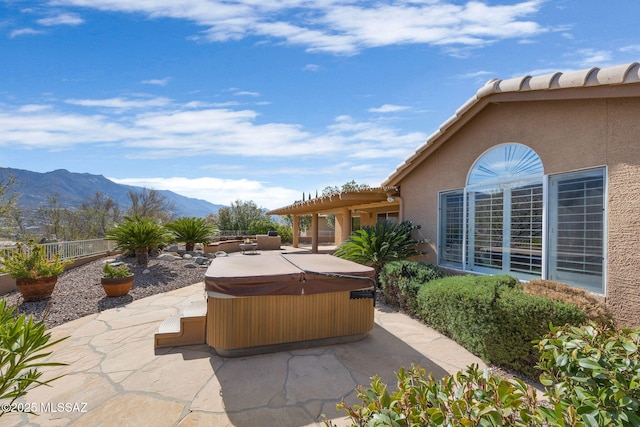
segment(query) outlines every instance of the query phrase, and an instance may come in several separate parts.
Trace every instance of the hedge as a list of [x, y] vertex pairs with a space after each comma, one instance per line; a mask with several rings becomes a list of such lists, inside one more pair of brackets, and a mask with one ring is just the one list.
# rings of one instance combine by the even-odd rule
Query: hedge
[[410, 261], [403, 260], [387, 263], [383, 268], [379, 277], [379, 282], [387, 303], [392, 306], [397, 307], [411, 314], [415, 314], [417, 307], [416, 303], [418, 290], [427, 283], [445, 276], [443, 270], [432, 264], [424, 262]]
[[547, 298], [523, 293], [516, 279], [508, 275], [488, 276], [469, 276], [453, 276], [433, 281], [419, 289], [416, 305], [418, 317], [430, 326], [453, 339], [484, 360], [532, 376], [536, 374], [535, 365], [538, 359], [537, 349], [532, 348], [532, 342], [541, 339], [549, 330], [549, 325], [579, 325], [585, 322], [586, 314], [574, 305], [563, 302], [553, 301]]

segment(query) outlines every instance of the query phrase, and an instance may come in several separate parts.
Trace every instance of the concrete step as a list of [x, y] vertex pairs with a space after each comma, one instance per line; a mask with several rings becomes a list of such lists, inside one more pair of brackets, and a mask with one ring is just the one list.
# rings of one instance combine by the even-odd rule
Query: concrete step
[[206, 343], [206, 323], [207, 303], [205, 299], [201, 301], [195, 301], [185, 308], [181, 314], [176, 314], [171, 316], [160, 325], [157, 332], [154, 337], [154, 347], [156, 348], [202, 344]]

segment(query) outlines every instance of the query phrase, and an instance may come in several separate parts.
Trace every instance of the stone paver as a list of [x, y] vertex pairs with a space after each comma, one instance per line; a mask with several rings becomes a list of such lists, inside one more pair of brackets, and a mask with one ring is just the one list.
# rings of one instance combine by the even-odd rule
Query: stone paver
[[355, 388], [358, 384], [368, 385], [372, 376], [378, 375], [393, 388], [396, 380], [394, 370], [417, 363], [440, 378], [474, 363], [485, 366], [480, 360], [449, 339], [403, 314], [378, 308], [375, 315], [376, 326], [364, 340], [348, 344], [297, 350], [239, 358], [222, 358], [206, 345], [153, 350], [153, 335], [160, 323], [170, 315], [179, 312], [192, 301], [204, 298], [203, 283], [137, 301], [56, 327], [51, 332], [54, 337], [69, 335], [69, 339], [57, 345], [47, 360], [65, 362], [68, 366], [42, 368], [45, 378], [66, 374], [48, 387], [39, 387], [20, 401], [38, 404], [37, 415], [11, 414], [1, 419], [0, 425], [61, 426], [256, 426], [301, 427], [322, 425], [322, 413], [339, 425], [348, 425], [343, 414], [334, 407], [343, 398], [349, 403], [357, 403]]

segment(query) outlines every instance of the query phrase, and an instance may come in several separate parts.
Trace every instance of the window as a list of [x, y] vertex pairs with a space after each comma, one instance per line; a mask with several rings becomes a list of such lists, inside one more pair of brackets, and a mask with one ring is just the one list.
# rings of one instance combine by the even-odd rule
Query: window
[[455, 192], [443, 193], [440, 197], [440, 234], [439, 257], [439, 264], [446, 265], [462, 268], [463, 246], [463, 233], [464, 197], [462, 191], [453, 191]]
[[550, 177], [549, 272], [549, 279], [557, 281], [576, 284], [592, 292], [604, 293], [603, 278], [605, 206], [604, 198], [605, 190], [604, 168], [590, 170], [558, 175]]
[[377, 222], [383, 222], [388, 221], [396, 223], [396, 224], [399, 223], [399, 212], [385, 212], [381, 213], [377, 213]]
[[533, 150], [521, 144], [502, 144], [484, 153], [471, 167], [465, 189], [440, 193], [439, 199], [438, 261], [441, 265], [489, 274], [507, 273], [523, 279], [546, 278], [582, 287], [595, 293], [604, 293], [605, 203], [605, 168], [599, 168], [544, 177], [542, 161]]
[[543, 168], [541, 160], [533, 150], [521, 144], [504, 144], [495, 147], [483, 154], [475, 163], [470, 171], [465, 189], [467, 210], [466, 265], [468, 270], [489, 273], [508, 273], [524, 278], [540, 277], [542, 266], [542, 232]]

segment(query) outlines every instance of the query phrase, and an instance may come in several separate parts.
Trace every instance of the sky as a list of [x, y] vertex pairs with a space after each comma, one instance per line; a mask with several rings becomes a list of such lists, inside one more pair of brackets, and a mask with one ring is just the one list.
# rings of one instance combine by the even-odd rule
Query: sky
[[640, 37], [637, 24], [640, 8], [639, 0], [471, 1], [447, 0], [61, 0], [40, 1], [0, 0], [0, 166], [43, 172], [59, 169], [101, 175], [119, 183], [162, 189], [224, 205], [237, 201], [251, 201], [271, 210], [350, 181], [377, 186], [489, 80], [640, 62]]

